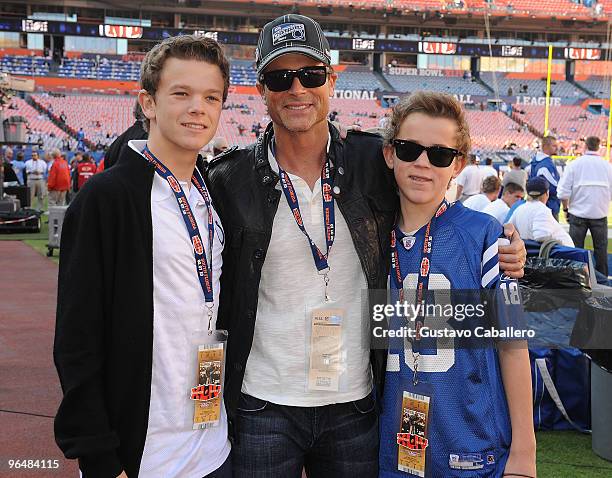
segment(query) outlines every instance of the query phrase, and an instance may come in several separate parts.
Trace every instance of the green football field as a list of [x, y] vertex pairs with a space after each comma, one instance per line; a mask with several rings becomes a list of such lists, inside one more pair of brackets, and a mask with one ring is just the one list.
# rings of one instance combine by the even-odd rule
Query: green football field
[[[584, 478], [612, 478], [612, 462], [606, 461], [594, 454], [591, 448], [591, 436], [571, 431], [557, 431], [555, 432], [537, 432], [537, 455], [538, 477], [551, 478], [579, 477]], [[43, 216], [43, 224], [41, 232], [37, 234], [0, 234], [0, 240], [22, 240], [41, 254], [46, 255], [47, 251], [48, 233], [47, 216]], [[585, 247], [592, 249], [591, 237], [587, 237]], [[58, 262], [58, 251], [56, 250], [51, 260]], [[608, 240], [608, 252], [612, 253], [612, 240]]]
[[556, 431], [552, 432], [537, 432], [537, 460], [538, 478], [563, 478], [567, 477], [594, 478], [612, 478], [612, 463], [597, 456], [591, 449], [591, 436], [572, 431]]

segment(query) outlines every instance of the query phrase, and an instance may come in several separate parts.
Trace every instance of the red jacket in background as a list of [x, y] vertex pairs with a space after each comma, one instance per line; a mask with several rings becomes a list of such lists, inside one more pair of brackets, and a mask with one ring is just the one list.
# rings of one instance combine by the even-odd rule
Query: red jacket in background
[[55, 157], [48, 176], [48, 190], [53, 191], [68, 191], [70, 188], [70, 168], [66, 160], [60, 157], [56, 159]]
[[105, 167], [105, 164], [104, 157], [98, 164], [97, 168], [96, 173], [100, 173], [100, 172], [104, 171]]
[[78, 163], [77, 168], [77, 182], [78, 190], [80, 190], [88, 179], [96, 173], [97, 167], [95, 163], [82, 161]]

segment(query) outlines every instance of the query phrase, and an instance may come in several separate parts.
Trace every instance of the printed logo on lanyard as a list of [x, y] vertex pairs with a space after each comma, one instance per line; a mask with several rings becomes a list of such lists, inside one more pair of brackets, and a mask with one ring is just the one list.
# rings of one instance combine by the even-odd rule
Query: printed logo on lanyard
[[[424, 304], [424, 299], [425, 293], [428, 289], [428, 285], [431, 268], [431, 259], [433, 239], [432, 234], [435, 224], [435, 220], [441, 216], [449, 207], [448, 201], [444, 200], [437, 210], [435, 215], [426, 226], [419, 271], [416, 294], [416, 305]], [[392, 277], [396, 287], [399, 291], [400, 297], [400, 301], [404, 301], [403, 279], [397, 247], [398, 240], [396, 236], [396, 231], [392, 229], [391, 236], [391, 265], [393, 272]], [[416, 334], [415, 341], [420, 340], [420, 330], [423, 324], [424, 319], [420, 314], [415, 321]], [[403, 237], [399, 239], [403, 242]]]
[[149, 162], [155, 166], [156, 173], [166, 180], [173, 192], [181, 213], [192, 244], [195, 258], [198, 278], [203, 291], [206, 303], [212, 303], [214, 299], [212, 280], [212, 264], [214, 237], [214, 226], [212, 208], [212, 203], [204, 182], [199, 171], [195, 169], [191, 179], [191, 182], [203, 198], [207, 208], [208, 216], [208, 235], [210, 256], [210, 260], [207, 260], [202, 240], [196, 220], [185, 194], [177, 179], [153, 154], [146, 145], [142, 153]]
[[297, 225], [308, 240], [316, 267], [319, 272], [329, 269], [328, 262], [329, 254], [335, 238], [335, 219], [334, 200], [332, 195], [330, 194], [332, 186], [331, 173], [331, 165], [327, 157], [321, 172], [321, 184], [323, 204], [323, 213], [325, 224], [326, 254], [322, 253], [305, 229], [296, 193], [288, 174], [279, 166], [280, 184]]

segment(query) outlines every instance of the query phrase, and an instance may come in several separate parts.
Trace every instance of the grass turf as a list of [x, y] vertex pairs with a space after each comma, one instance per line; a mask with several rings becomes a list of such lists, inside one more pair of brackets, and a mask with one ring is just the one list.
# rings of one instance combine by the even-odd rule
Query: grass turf
[[561, 478], [570, 477], [593, 478], [608, 478], [612, 476], [612, 463], [601, 458], [594, 453], [591, 448], [591, 436], [572, 431], [554, 431], [550, 432], [537, 432], [537, 465], [539, 478]]

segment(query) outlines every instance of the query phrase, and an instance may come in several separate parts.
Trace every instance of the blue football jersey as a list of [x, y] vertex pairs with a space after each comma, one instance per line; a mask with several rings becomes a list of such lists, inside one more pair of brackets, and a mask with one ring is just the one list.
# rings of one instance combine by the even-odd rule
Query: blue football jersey
[[[419, 341], [418, 379], [431, 393], [426, 454], [425, 477], [494, 477], [502, 475], [511, 442], [511, 429], [507, 404], [494, 339], [479, 338], [478, 346], [458, 346], [453, 338], [430, 338]], [[456, 202], [432, 226], [431, 234], [433, 241], [430, 259], [429, 291], [455, 290], [472, 291], [480, 297], [485, 288], [495, 294], [503, 288], [507, 298], [509, 284], [512, 280], [500, 275], [498, 260], [498, 239], [504, 234], [501, 226], [493, 217], [469, 209]], [[412, 382], [414, 362], [411, 338], [390, 338], [383, 402], [383, 413], [380, 420], [380, 477], [424, 476], [398, 470], [398, 452], [397, 435], [401, 426], [403, 394]], [[406, 301], [410, 301], [410, 292], [416, 290], [426, 226], [411, 236], [402, 237], [403, 233], [396, 229], [398, 254]], [[502, 315], [512, 315], [522, 312], [522, 307], [513, 301], [514, 305], [496, 304]], [[448, 318], [427, 316], [423, 327], [433, 327], [432, 320], [443, 320], [442, 327], [449, 328]], [[392, 276], [390, 283], [392, 300], [397, 300], [398, 292]], [[390, 328], [398, 324], [406, 319], [397, 317], [390, 320]], [[510, 289], [518, 295], [518, 288], [515, 281]], [[498, 327], [510, 326], [494, 323], [488, 325]], [[409, 326], [414, 328], [414, 321]]]

